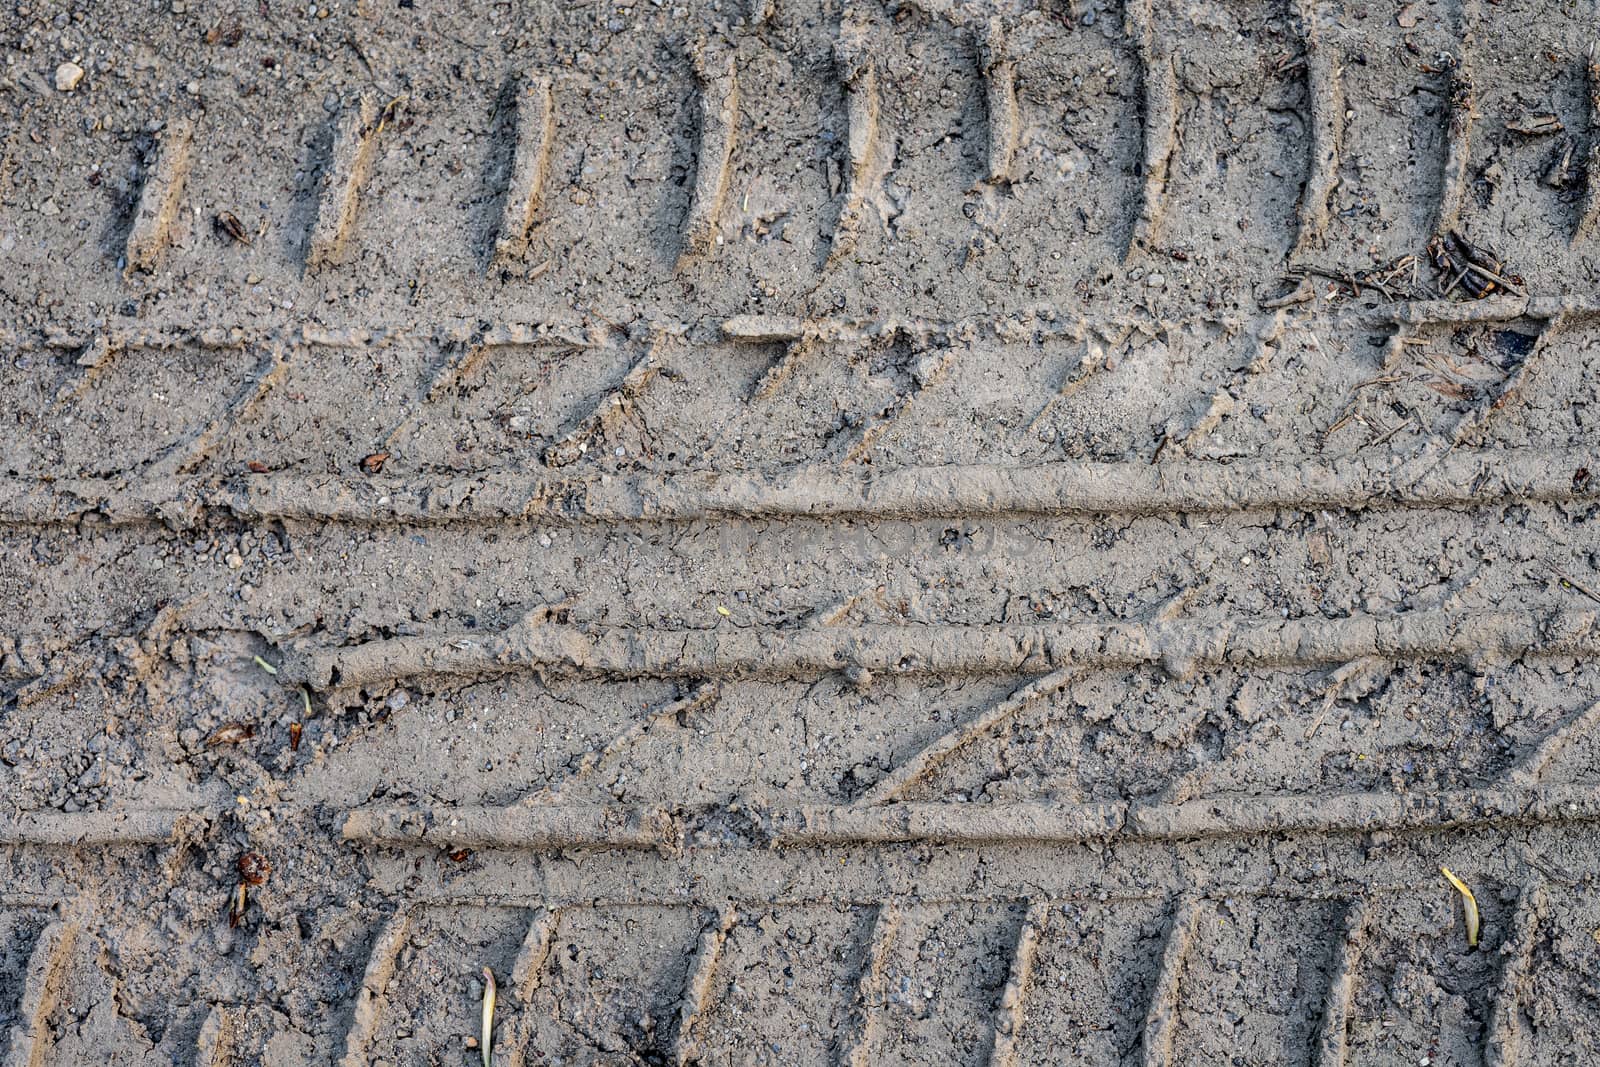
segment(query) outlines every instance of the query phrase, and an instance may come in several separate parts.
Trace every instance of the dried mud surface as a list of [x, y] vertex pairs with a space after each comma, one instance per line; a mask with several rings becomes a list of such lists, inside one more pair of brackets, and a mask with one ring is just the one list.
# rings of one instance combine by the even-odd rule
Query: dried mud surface
[[[1600, 838], [1600, 477], [1589, 420], [1600, 396], [1600, 79], [1591, 6], [1552, 0], [1214, 2], [766, 0], [445, 4], [429, 0], [5, 0], [0, 25], [0, 1047], [5, 1064], [478, 1064], [484, 968], [497, 979], [494, 1064], [1517, 1065], [1600, 1062]], [[1445, 866], [1472, 887], [1476, 946]]]

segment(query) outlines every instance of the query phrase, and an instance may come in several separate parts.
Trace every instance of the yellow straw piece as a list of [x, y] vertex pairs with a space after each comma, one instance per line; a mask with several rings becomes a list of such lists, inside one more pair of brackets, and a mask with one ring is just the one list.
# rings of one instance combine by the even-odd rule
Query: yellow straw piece
[[1480, 922], [1480, 913], [1474, 896], [1470, 888], [1457, 876], [1446, 867], [1441, 866], [1440, 871], [1462, 897], [1468, 944], [1471, 948], [1476, 948], [1479, 940]]
[[483, 973], [485, 983], [482, 1012], [482, 1031], [481, 1048], [484, 1067], [491, 1067], [492, 1055], [493, 1026], [497, 991], [495, 979], [492, 970], [485, 966]]

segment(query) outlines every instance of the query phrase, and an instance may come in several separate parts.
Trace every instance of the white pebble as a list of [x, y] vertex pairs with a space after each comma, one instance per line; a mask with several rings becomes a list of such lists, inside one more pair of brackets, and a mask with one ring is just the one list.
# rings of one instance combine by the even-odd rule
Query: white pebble
[[78, 86], [85, 74], [85, 70], [74, 62], [64, 62], [55, 70], [54, 83], [57, 90], [63, 92], [71, 92]]

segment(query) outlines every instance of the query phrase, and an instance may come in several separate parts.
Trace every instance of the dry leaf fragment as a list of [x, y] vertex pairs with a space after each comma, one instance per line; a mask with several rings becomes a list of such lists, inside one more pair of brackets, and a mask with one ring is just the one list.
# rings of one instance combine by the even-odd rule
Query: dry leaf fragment
[[1474, 896], [1470, 888], [1457, 876], [1446, 867], [1441, 866], [1440, 871], [1462, 897], [1468, 945], [1472, 948], [1477, 948], [1480, 929], [1480, 913]]
[[385, 463], [390, 457], [390, 453], [381, 451], [369, 454], [360, 461], [360, 466], [363, 472], [371, 475], [375, 475], [381, 472]]
[[484, 1067], [492, 1067], [492, 1054], [493, 1026], [497, 992], [495, 979], [491, 969], [485, 966], [483, 973], [485, 984], [482, 1013], [482, 1030], [481, 1047]]
[[204, 35], [204, 42], [209, 45], [220, 43], [227, 47], [236, 47], [243, 38], [243, 27], [237, 19], [229, 19], [213, 25]]
[[228, 744], [237, 744], [255, 736], [255, 725], [238, 722], [230, 722], [219, 727], [210, 734], [206, 741], [206, 747]]
[[214, 219], [214, 225], [218, 231], [237, 243], [247, 245], [251, 243], [249, 233], [237, 217], [229, 211], [223, 210], [218, 212]]

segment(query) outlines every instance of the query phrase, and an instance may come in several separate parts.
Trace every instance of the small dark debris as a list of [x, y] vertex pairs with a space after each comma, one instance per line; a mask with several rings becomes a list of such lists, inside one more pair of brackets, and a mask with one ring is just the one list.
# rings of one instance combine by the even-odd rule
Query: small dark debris
[[1518, 294], [1524, 283], [1520, 276], [1510, 272], [1502, 261], [1490, 250], [1469, 241], [1458, 232], [1436, 235], [1427, 243], [1427, 253], [1443, 284], [1443, 296], [1448, 298], [1459, 285], [1474, 299], [1481, 299], [1499, 290]]
[[389, 100], [380, 111], [376, 126], [376, 131], [380, 131], [394, 123], [404, 98], [398, 96]]
[[1538, 113], [1526, 112], [1506, 123], [1507, 130], [1527, 136], [1541, 136], [1564, 132], [1564, 126], [1556, 115], [1549, 113]]
[[1526, 357], [1534, 348], [1538, 339], [1536, 335], [1532, 335], [1513, 330], [1499, 330], [1492, 334], [1493, 343], [1498, 350], [1506, 355], [1520, 359]]
[[239, 856], [237, 867], [240, 878], [246, 885], [259, 886], [265, 883], [273, 870], [271, 863], [260, 852], [248, 851]]
[[1545, 169], [1541, 180], [1548, 188], [1563, 189], [1575, 184], [1578, 173], [1572, 162], [1576, 145], [1576, 139], [1570, 136], [1562, 139], [1557, 145]]
[[205, 34], [204, 39], [205, 43], [209, 45], [221, 44], [225, 47], [235, 47], [241, 42], [243, 35], [243, 27], [237, 19], [231, 18], [215, 23]]
[[206, 746], [211, 747], [228, 744], [236, 744], [255, 737], [255, 725], [238, 722], [230, 722], [219, 727], [213, 731], [206, 741]]
[[217, 231], [237, 243], [247, 245], [251, 243], [249, 234], [238, 218], [229, 211], [224, 210], [219, 212], [214, 219], [214, 226]]

